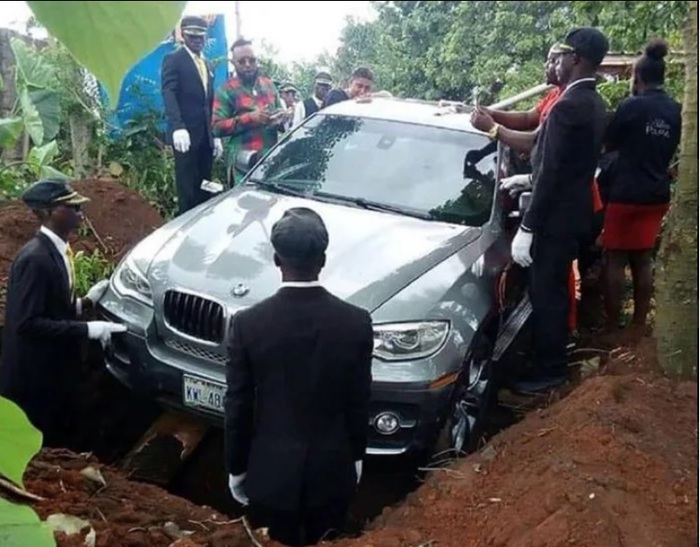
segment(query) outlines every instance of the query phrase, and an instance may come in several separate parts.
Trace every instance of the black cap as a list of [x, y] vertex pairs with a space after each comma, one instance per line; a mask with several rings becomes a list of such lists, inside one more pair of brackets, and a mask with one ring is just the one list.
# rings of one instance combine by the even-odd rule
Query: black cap
[[561, 45], [565, 51], [573, 51], [581, 57], [586, 59], [596, 66], [601, 64], [609, 49], [609, 42], [606, 36], [602, 32], [595, 28], [591, 27], [580, 27], [569, 32]]
[[62, 205], [79, 205], [89, 201], [89, 198], [83, 196], [73, 189], [67, 181], [59, 179], [46, 179], [34, 183], [26, 190], [22, 196], [23, 202], [29, 207], [33, 209], [47, 209]]
[[298, 91], [294, 84], [290, 82], [285, 82], [280, 88], [280, 92], [285, 92], [292, 91], [296, 93], [298, 93]]
[[204, 18], [197, 16], [184, 16], [181, 22], [181, 30], [183, 34], [198, 36], [203, 36], [207, 34], [208, 24]]
[[272, 246], [279, 257], [293, 265], [302, 266], [311, 264], [323, 255], [328, 247], [329, 239], [325, 225], [321, 217], [314, 211], [308, 208], [301, 207], [288, 209], [280, 219], [273, 225], [270, 238]]
[[322, 70], [316, 73], [315, 79], [315, 83], [319, 84], [328, 85], [333, 85], [333, 79], [330, 73]]

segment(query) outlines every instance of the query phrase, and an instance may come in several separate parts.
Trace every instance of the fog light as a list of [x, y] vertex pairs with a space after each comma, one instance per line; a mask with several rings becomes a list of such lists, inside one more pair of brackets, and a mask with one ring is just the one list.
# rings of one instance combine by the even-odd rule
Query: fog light
[[391, 435], [397, 432], [399, 428], [399, 419], [397, 415], [391, 412], [383, 412], [375, 417], [374, 422], [374, 428], [379, 434], [386, 435]]

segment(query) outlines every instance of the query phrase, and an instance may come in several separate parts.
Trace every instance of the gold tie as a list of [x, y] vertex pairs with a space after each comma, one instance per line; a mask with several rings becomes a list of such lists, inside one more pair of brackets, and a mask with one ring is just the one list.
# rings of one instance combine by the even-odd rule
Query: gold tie
[[66, 250], [66, 254], [68, 258], [69, 266], [69, 286], [71, 294], [73, 297], [75, 287], [76, 277], [74, 259], [74, 254], [70, 245], [67, 245]]
[[206, 94], [207, 91], [208, 83], [208, 75], [205, 61], [199, 56], [195, 56], [195, 62]]

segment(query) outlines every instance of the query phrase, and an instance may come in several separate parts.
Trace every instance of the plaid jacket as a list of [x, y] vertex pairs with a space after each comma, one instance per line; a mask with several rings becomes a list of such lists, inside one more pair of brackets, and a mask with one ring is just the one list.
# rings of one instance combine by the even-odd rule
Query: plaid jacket
[[270, 112], [282, 107], [279, 95], [272, 81], [267, 77], [259, 76], [254, 86], [250, 87], [244, 85], [239, 78], [234, 76], [217, 89], [214, 101], [212, 123], [212, 130], [214, 137], [225, 139], [226, 159], [228, 168], [232, 165], [239, 150], [253, 150], [266, 152], [277, 142], [279, 130], [276, 126], [261, 126], [252, 122], [250, 113], [257, 107], [262, 109], [267, 105]]

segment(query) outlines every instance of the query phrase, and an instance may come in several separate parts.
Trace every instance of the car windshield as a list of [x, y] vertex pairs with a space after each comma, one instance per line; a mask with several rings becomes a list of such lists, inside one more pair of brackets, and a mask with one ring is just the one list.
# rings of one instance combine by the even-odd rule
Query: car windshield
[[404, 211], [420, 217], [473, 226], [482, 226], [490, 217], [493, 204], [497, 156], [495, 144], [482, 135], [449, 129], [393, 121], [320, 114], [308, 120], [297, 129], [250, 173], [248, 181], [261, 183], [271, 189], [282, 186], [305, 192], [310, 198], [327, 199], [335, 197], [358, 206], [371, 206], [378, 209], [383, 204], [393, 213]]

